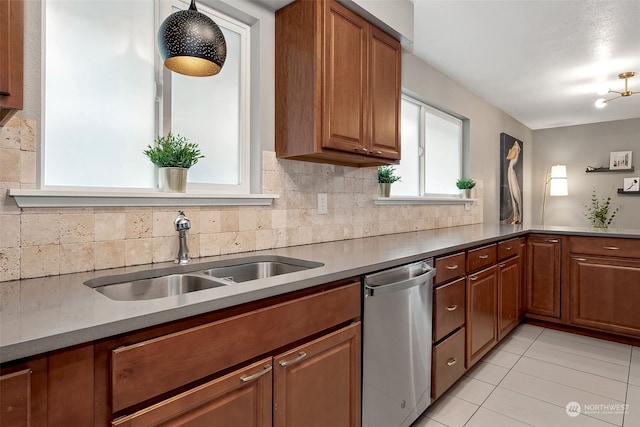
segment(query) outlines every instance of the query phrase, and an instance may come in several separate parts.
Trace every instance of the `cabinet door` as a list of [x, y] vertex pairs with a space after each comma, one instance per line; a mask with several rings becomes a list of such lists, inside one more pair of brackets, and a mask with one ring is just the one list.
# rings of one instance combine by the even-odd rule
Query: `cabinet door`
[[570, 312], [570, 323], [577, 325], [634, 336], [640, 336], [640, 311], [637, 306], [640, 299], [640, 261], [595, 257], [573, 257], [571, 261], [570, 276], [571, 295]]
[[326, 18], [325, 53], [325, 62], [323, 92], [323, 148], [335, 149], [352, 153], [367, 154], [368, 150], [365, 146], [367, 125], [368, 126], [366, 106], [367, 54], [368, 22], [334, 1], [329, 1]]
[[499, 276], [498, 283], [498, 340], [500, 340], [519, 323], [520, 318], [521, 284], [521, 272], [520, 257], [515, 257], [499, 264], [498, 272]]
[[0, 426], [5, 427], [28, 427], [32, 425], [31, 420], [31, 369], [26, 369], [21, 371], [6, 375], [0, 376]]
[[266, 427], [271, 426], [272, 410], [272, 359], [268, 358], [185, 392], [128, 416], [118, 418], [111, 423], [115, 427], [144, 427], [152, 425], [173, 426], [223, 426]]
[[48, 411], [48, 387], [47, 356], [41, 356], [30, 358], [20, 363], [3, 367], [0, 371], [0, 427], [14, 427], [31, 426], [36, 427], [54, 425], [47, 419]]
[[400, 82], [401, 52], [400, 42], [375, 27], [371, 27], [369, 63], [369, 94], [371, 113], [370, 152], [371, 156], [400, 160]]
[[561, 273], [561, 238], [549, 236], [544, 237], [530, 237], [527, 245], [528, 269], [527, 292], [527, 312], [540, 315], [557, 318], [561, 317], [560, 308], [561, 286], [560, 287]]
[[361, 362], [360, 323], [358, 322], [294, 349], [275, 358], [274, 369], [274, 427], [325, 427], [329, 426], [360, 427], [360, 400]]
[[497, 343], [497, 286], [498, 280], [497, 267], [495, 265], [487, 269], [467, 277], [466, 308], [466, 365], [467, 369], [473, 365]]

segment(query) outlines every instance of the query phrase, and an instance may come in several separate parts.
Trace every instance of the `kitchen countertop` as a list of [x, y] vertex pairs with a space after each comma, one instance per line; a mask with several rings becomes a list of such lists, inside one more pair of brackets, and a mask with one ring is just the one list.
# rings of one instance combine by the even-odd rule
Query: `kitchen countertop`
[[193, 259], [192, 265], [220, 261], [236, 260], [250, 256], [271, 255], [295, 258], [324, 263], [321, 267], [273, 277], [158, 299], [139, 301], [114, 301], [85, 285], [86, 280], [105, 276], [176, 266], [172, 262], [14, 281], [0, 283], [0, 363], [7, 362], [50, 351], [241, 304], [379, 270], [466, 248], [533, 232], [640, 238], [640, 230], [626, 230], [616, 229], [600, 230], [572, 227], [531, 227], [480, 224], [465, 226], [354, 239], [222, 256]]

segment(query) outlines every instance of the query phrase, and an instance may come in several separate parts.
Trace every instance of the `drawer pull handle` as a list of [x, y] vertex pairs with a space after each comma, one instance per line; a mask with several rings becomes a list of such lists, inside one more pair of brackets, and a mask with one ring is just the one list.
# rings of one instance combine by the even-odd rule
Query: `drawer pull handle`
[[361, 152], [366, 153], [369, 151], [365, 148], [360, 147], [356, 147], [353, 149], [357, 152]]
[[452, 366], [457, 363], [457, 358], [452, 358], [447, 361], [447, 366]]
[[545, 242], [552, 243], [557, 243], [560, 241], [557, 239], [546, 239]]
[[458, 265], [456, 264], [451, 266], [447, 266], [445, 267], [449, 270], [453, 270], [458, 269]]
[[264, 375], [272, 370], [272, 365], [266, 365], [263, 370], [254, 374], [250, 375], [243, 375], [239, 378], [244, 382], [249, 382], [254, 380]]
[[619, 247], [611, 246], [604, 246], [603, 249], [608, 250], [617, 250], [621, 249]]
[[299, 361], [305, 358], [308, 355], [304, 352], [300, 352], [298, 356], [295, 358], [290, 360], [278, 362], [283, 367], [290, 365]]
[[456, 310], [458, 306], [457, 305], [453, 305], [446, 308], [446, 310], [450, 312], [454, 311]]
[[509, 251], [512, 250], [512, 247], [505, 247], [505, 250]]
[[507, 265], [505, 263], [501, 263], [500, 265], [499, 263], [499, 268], [503, 268]]
[[587, 261], [587, 259], [585, 258], [572, 258], [576, 261], [583, 262], [583, 261]]
[[489, 258], [489, 255], [479, 255], [480, 260], [481, 259], [485, 259]]
[[382, 151], [376, 150], [378, 151], [371, 151], [371, 154], [379, 155], [382, 154]]
[[470, 276], [469, 279], [470, 281], [474, 281], [478, 280], [478, 276]]

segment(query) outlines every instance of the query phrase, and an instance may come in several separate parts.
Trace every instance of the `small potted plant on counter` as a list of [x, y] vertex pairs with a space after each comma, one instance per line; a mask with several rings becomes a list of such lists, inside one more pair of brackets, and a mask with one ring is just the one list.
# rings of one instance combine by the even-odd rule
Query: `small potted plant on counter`
[[390, 195], [391, 184], [401, 180], [400, 176], [395, 175], [395, 166], [379, 166], [378, 169], [378, 197], [389, 197]]
[[607, 229], [612, 222], [620, 208], [618, 205], [614, 210], [611, 204], [611, 195], [605, 198], [598, 199], [595, 188], [592, 190], [591, 206], [584, 205], [587, 209], [584, 215], [588, 218], [591, 223], [592, 227], [602, 229]]
[[196, 143], [189, 142], [187, 138], [169, 133], [164, 137], [157, 137], [155, 146], [150, 145], [142, 152], [150, 159], [152, 163], [158, 167], [159, 187], [161, 191], [170, 192], [186, 192], [187, 175], [188, 169], [197, 163], [199, 159], [204, 157], [201, 153]]
[[456, 184], [457, 188], [461, 190], [462, 197], [465, 198], [471, 198], [471, 189], [475, 187], [476, 183], [473, 179], [469, 178], [461, 178], [456, 181]]

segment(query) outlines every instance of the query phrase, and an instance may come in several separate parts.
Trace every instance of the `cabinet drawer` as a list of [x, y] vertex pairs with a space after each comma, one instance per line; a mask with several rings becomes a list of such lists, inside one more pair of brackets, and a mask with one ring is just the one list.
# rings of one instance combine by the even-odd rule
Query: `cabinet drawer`
[[597, 255], [617, 257], [634, 258], [640, 258], [640, 240], [636, 239], [607, 238], [593, 237], [571, 237], [569, 242], [570, 252], [572, 253]]
[[349, 321], [360, 316], [360, 282], [278, 304], [225, 319], [112, 350], [112, 408], [115, 413], [128, 407], [262, 355], [291, 343]]
[[517, 238], [499, 242], [497, 245], [497, 257], [499, 261], [504, 260], [508, 258], [519, 254], [521, 246], [524, 242], [524, 238]]
[[497, 244], [492, 244], [480, 248], [469, 250], [467, 254], [467, 272], [473, 272], [490, 266], [496, 263], [497, 257]]
[[155, 425], [182, 425], [193, 423], [188, 425], [202, 425], [219, 426], [226, 425], [259, 426], [271, 426], [272, 410], [272, 359], [268, 358], [238, 370], [132, 414], [115, 420], [110, 424], [114, 427], [139, 427]]
[[464, 324], [465, 320], [465, 279], [463, 278], [449, 284], [439, 287], [434, 290], [434, 322], [433, 340], [437, 341]]
[[465, 328], [463, 328], [433, 348], [432, 378], [432, 396], [435, 400], [439, 397], [461, 377], [465, 372]]
[[436, 258], [435, 262], [436, 274], [434, 282], [436, 284], [443, 283], [456, 278], [464, 276], [465, 272], [465, 253], [462, 252], [447, 256]]

